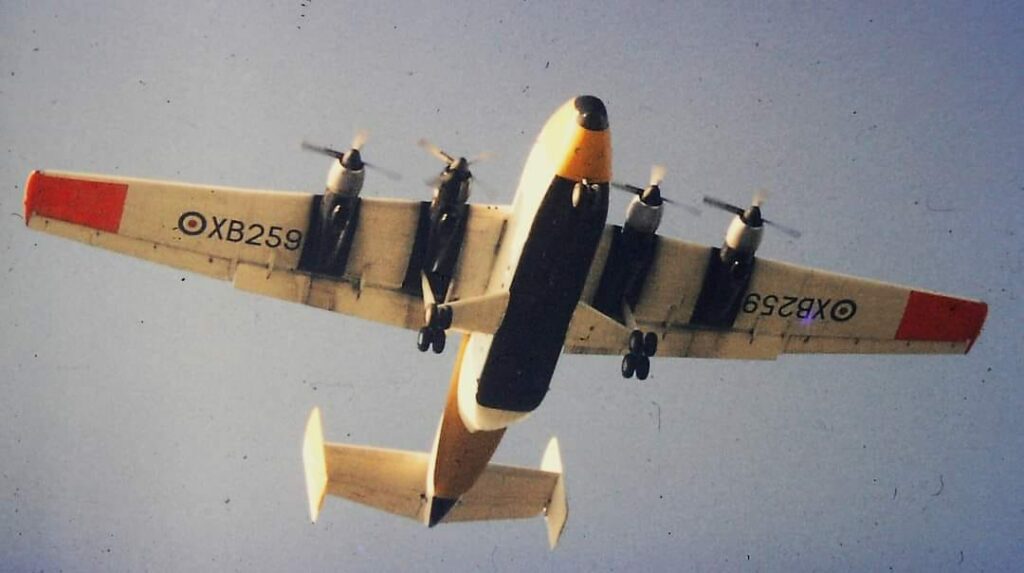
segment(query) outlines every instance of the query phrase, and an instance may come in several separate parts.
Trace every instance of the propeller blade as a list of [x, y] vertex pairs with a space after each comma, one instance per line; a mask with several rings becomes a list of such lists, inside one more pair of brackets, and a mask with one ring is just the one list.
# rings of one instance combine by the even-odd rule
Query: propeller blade
[[676, 200], [667, 198], [662, 195], [662, 201], [674, 207], [682, 208], [683, 209], [690, 214], [698, 217], [702, 215], [702, 211], [698, 208], [691, 205], [682, 203]]
[[[700, 216], [703, 212], [695, 207], [667, 197], [658, 192], [660, 202], [684, 209], [685, 211], [694, 216]], [[652, 166], [649, 187], [659, 187], [663, 181], [667, 171], [663, 165], [656, 164]], [[609, 184], [614, 189], [635, 194], [643, 199], [645, 193], [648, 189], [624, 183], [614, 181]]]
[[694, 207], [691, 205], [681, 205], [682, 208], [692, 215], [698, 217], [702, 215], [702, 211], [698, 208]]
[[639, 195], [645, 190], [639, 187], [634, 186], [629, 184], [617, 182], [610, 182], [610, 185], [617, 190], [629, 192]]
[[429, 141], [425, 138], [421, 138], [418, 142], [419, 146], [427, 151], [446, 164], [451, 164], [456, 160], [437, 146]]
[[652, 165], [649, 185], [654, 186], [660, 186], [666, 174], [667, 170], [665, 166], [660, 164]]
[[323, 146], [313, 144], [303, 140], [300, 147], [305, 150], [314, 152], [329, 156], [341, 160], [344, 156], [344, 152], [339, 151]]
[[[762, 218], [762, 222], [767, 226], [771, 226], [789, 237], [796, 239], [800, 238], [802, 234], [800, 231], [773, 221], [767, 220]], [[766, 200], [768, 194], [766, 190], [760, 189], [755, 194], [752, 200], [752, 205], [756, 207], [761, 207]]]
[[483, 152], [467, 160], [467, 166], [492, 159], [495, 155], [491, 152]]
[[674, 208], [681, 208], [693, 216], [701, 216], [702, 212], [700, 209], [688, 204], [681, 203], [680, 201], [666, 197], [662, 194], [661, 198], [662, 202], [672, 206]]
[[738, 215], [743, 215], [745, 209], [715, 198], [705, 195], [703, 199], [704, 204]]
[[498, 195], [494, 187], [482, 180], [474, 176], [472, 179], [472, 189], [481, 191], [487, 200], [491, 200]]
[[780, 224], [772, 221], [763, 219], [763, 224], [771, 226], [790, 237], [796, 239], [800, 238], [803, 234], [797, 230]]
[[365, 129], [359, 129], [356, 133], [351, 144], [352, 149], [360, 150], [366, 142], [369, 136], [369, 132]]
[[363, 164], [367, 167], [371, 168], [385, 176], [387, 178], [393, 181], [399, 181], [402, 179], [402, 175], [397, 172], [380, 166], [376, 164], [371, 164], [364, 161]]
[[424, 183], [430, 188], [437, 188], [442, 182], [443, 174], [439, 174], [435, 176], [424, 180]]

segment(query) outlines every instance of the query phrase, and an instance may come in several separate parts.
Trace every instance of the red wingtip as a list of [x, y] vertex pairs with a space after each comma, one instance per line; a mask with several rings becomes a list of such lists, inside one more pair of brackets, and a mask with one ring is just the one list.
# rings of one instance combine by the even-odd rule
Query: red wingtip
[[911, 291], [909, 298], [895, 338], [901, 340], [945, 341], [949, 342], [968, 341], [967, 352], [978, 337], [987, 316], [988, 306], [982, 302], [961, 299], [935, 294], [916, 291]]
[[38, 170], [33, 170], [28, 176], [26, 181], [23, 199], [24, 211], [24, 220], [26, 225], [28, 225], [32, 215], [34, 213], [39, 189], [39, 182], [41, 174]]
[[119, 228], [128, 188], [128, 184], [75, 178], [61, 175], [50, 175], [34, 170], [27, 179], [24, 200], [26, 225], [35, 214], [50, 218], [104, 231], [116, 233]]
[[987, 318], [988, 306], [986, 303], [978, 303], [980, 307], [977, 325], [977, 328], [973, 336], [968, 343], [965, 353], [969, 353], [980, 333]]

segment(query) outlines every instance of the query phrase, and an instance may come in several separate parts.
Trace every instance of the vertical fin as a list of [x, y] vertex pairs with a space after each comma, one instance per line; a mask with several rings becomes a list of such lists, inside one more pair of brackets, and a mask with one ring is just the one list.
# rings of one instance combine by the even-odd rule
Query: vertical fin
[[564, 481], [564, 472], [557, 438], [552, 437], [542, 459], [541, 469], [545, 471], [558, 474], [558, 477], [545, 511], [545, 519], [548, 531], [549, 548], [553, 550], [556, 546], [563, 531], [568, 517], [568, 507]]
[[328, 480], [326, 462], [325, 458], [321, 416], [319, 408], [315, 407], [311, 412], [307, 422], [303, 443], [303, 460], [309, 506], [309, 513], [311, 521], [315, 523], [323, 503]]

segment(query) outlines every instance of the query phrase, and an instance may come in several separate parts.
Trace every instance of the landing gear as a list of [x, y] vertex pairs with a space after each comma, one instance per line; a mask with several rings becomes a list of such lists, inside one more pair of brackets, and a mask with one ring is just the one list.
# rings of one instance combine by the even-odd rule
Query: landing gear
[[417, 344], [417, 349], [421, 352], [425, 352], [431, 348], [435, 354], [440, 354], [444, 351], [446, 344], [446, 334], [444, 330], [427, 327], [423, 327], [418, 331]]
[[630, 334], [628, 342], [629, 352], [635, 355], [644, 355], [644, 334], [639, 330], [633, 330]]
[[621, 372], [624, 378], [628, 379], [635, 375], [639, 381], [646, 380], [650, 372], [650, 360], [647, 356], [630, 353], [624, 356], [621, 365]]
[[419, 330], [417, 341], [417, 349], [422, 352], [432, 349], [435, 354], [440, 354], [444, 351], [446, 343], [446, 330], [452, 325], [453, 313], [449, 306], [432, 303], [425, 308], [425, 319], [426, 325]]
[[656, 353], [658, 342], [657, 334], [653, 332], [644, 333], [639, 330], [634, 330], [629, 334], [628, 345], [629, 351], [623, 358], [621, 366], [621, 373], [624, 378], [629, 379], [635, 375], [638, 380], [646, 380], [650, 373], [650, 357]]
[[433, 329], [442, 331], [447, 329], [451, 326], [453, 318], [452, 308], [445, 305], [429, 304], [425, 311], [425, 321], [428, 327]]
[[648, 378], [650, 371], [650, 359], [646, 356], [639, 356], [635, 358], [637, 362], [635, 374], [638, 380], [644, 381]]
[[632, 354], [626, 354], [623, 358], [621, 365], [621, 372], [623, 377], [627, 379], [633, 377], [636, 367], [636, 356]]
[[656, 353], [658, 344], [658, 338], [655, 332], [648, 332], [644, 335], [643, 342], [643, 352], [645, 356], [652, 356]]
[[441, 330], [436, 330], [432, 342], [432, 349], [435, 354], [440, 354], [444, 351], [446, 342], [446, 335], [445, 331]]

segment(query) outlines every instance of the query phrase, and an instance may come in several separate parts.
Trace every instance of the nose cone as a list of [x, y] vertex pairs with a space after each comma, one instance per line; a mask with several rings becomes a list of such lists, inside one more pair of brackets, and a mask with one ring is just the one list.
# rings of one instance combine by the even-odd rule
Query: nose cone
[[546, 122], [537, 139], [524, 168], [524, 175], [532, 174], [538, 177], [537, 185], [547, 186], [539, 180], [555, 175], [575, 182], [586, 180], [591, 183], [605, 183], [611, 180], [611, 132], [605, 107], [601, 100], [592, 96], [578, 96], [563, 103]]
[[742, 220], [751, 227], [763, 227], [763, 220], [760, 208], [756, 205], [752, 205], [743, 213]]
[[346, 169], [353, 171], [358, 171], [363, 169], [364, 163], [363, 163], [359, 149], [352, 148], [342, 156], [341, 163]]
[[601, 100], [593, 96], [582, 95], [565, 102], [547, 121], [532, 152], [525, 171], [550, 173], [574, 181], [586, 180], [592, 183], [603, 183], [611, 180], [611, 136], [606, 108]]
[[588, 130], [593, 131], [605, 131], [609, 126], [606, 108], [601, 100], [593, 96], [585, 95], [577, 97], [574, 101], [574, 105], [577, 112], [576, 120], [579, 125]]

